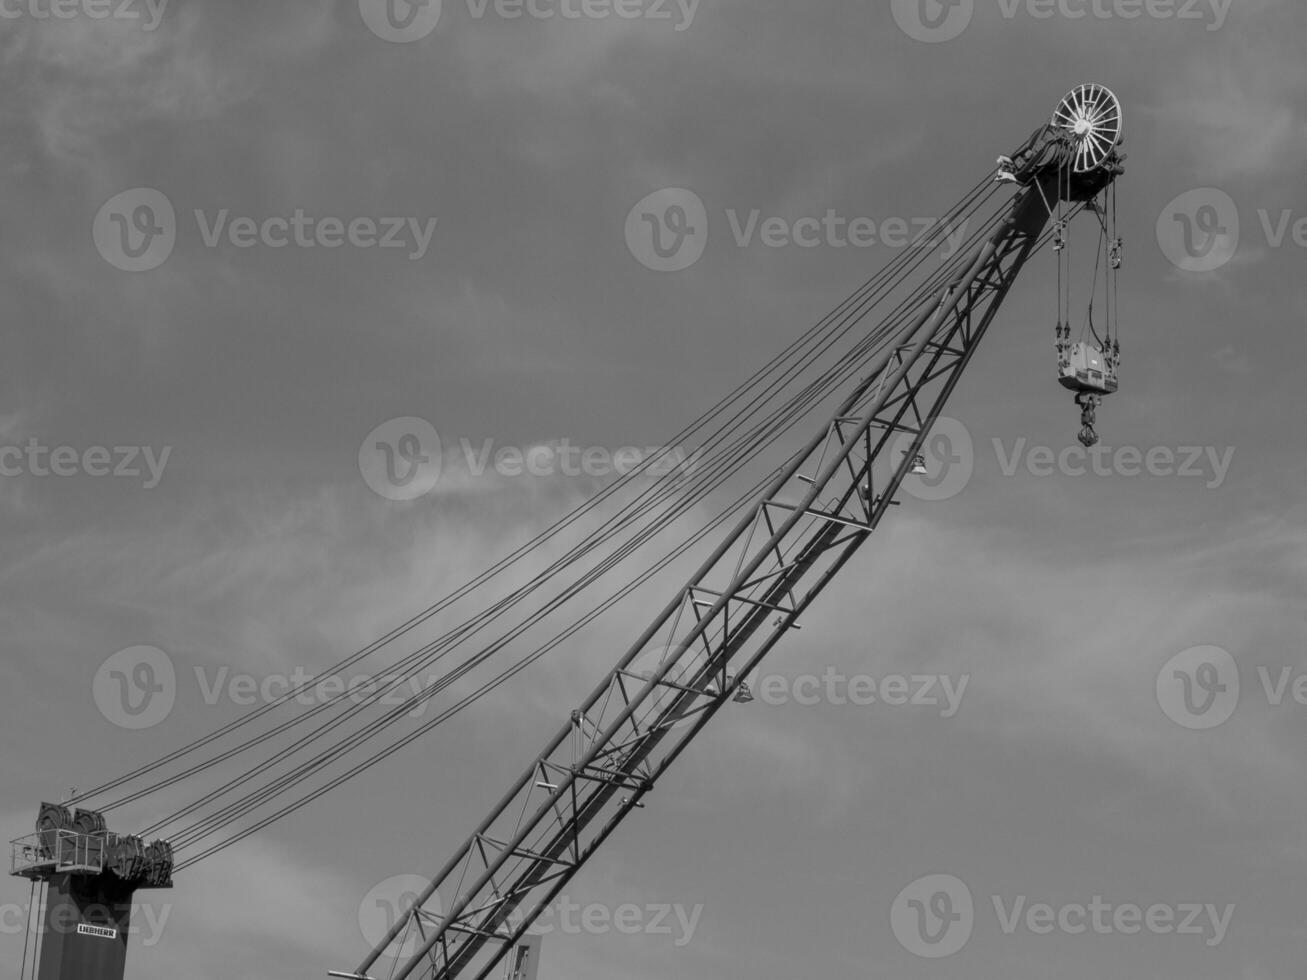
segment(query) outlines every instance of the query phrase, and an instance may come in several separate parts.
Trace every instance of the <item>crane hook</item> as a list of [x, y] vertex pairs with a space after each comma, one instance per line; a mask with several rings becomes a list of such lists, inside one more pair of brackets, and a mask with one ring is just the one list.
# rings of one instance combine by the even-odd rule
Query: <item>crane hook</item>
[[1075, 397], [1075, 402], [1082, 410], [1081, 416], [1082, 426], [1078, 438], [1081, 443], [1086, 449], [1098, 444], [1099, 438], [1094, 427], [1096, 420], [1096, 409], [1101, 402], [1101, 398], [1089, 392], [1081, 392]]

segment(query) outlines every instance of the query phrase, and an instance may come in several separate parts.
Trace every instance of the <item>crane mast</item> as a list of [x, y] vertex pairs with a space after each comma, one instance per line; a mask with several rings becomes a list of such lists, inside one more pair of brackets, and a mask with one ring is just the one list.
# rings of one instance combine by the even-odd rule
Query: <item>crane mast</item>
[[[1055, 202], [1085, 203], [1110, 184], [1122, 170], [1113, 146], [1104, 163], [1071, 174], [1067, 155], [1047, 154], [1016, 182], [1023, 184], [1000, 228], [968, 255], [957, 274], [922, 305], [847, 394], [826, 424], [790, 459], [751, 510], [667, 604], [378, 944], [353, 972], [331, 975], [362, 980], [382, 956], [397, 957], [394, 979], [448, 980], [463, 975], [485, 978], [510, 950], [684, 750], [878, 527], [934, 424], [1050, 219]], [[910, 436], [912, 448], [895, 460], [892, 449]], [[1056, 136], [1074, 150], [1076, 133]]]

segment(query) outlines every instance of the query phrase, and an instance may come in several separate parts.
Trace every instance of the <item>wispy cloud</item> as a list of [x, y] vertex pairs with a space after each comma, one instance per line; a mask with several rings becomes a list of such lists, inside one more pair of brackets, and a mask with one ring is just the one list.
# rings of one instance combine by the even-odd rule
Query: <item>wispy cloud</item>
[[[1302, 109], [1307, 88], [1307, 72], [1282, 47], [1280, 56], [1268, 54], [1288, 38], [1276, 39], [1273, 34], [1259, 41], [1235, 40], [1216, 55], [1192, 54], [1162, 83], [1160, 101], [1145, 109], [1164, 140], [1187, 149], [1191, 171], [1217, 180], [1297, 174], [1297, 163], [1307, 151], [1307, 120]], [[1266, 71], [1268, 57], [1279, 66], [1273, 71]], [[1265, 34], [1265, 27], [1254, 33]]]
[[[273, 62], [295, 60], [321, 47], [334, 32], [334, 20], [325, 6], [293, 1], [259, 16], [235, 6], [225, 11], [211, 5], [165, 4], [158, 24], [147, 30], [138, 20], [80, 17], [57, 22], [28, 19], [13, 23], [11, 42], [0, 51], [0, 69], [22, 95], [8, 104], [11, 117], [27, 116], [40, 136], [39, 149], [58, 162], [86, 167], [102, 162], [102, 143], [138, 126], [201, 122], [254, 95]], [[236, 30], [213, 29], [224, 20]]]

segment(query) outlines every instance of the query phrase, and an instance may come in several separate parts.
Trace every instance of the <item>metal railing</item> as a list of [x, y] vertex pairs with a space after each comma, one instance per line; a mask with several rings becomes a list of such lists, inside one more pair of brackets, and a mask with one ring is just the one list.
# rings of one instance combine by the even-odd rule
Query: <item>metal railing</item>
[[86, 834], [64, 829], [49, 829], [20, 837], [11, 842], [11, 874], [26, 877], [40, 877], [66, 871], [79, 871], [98, 873], [104, 870], [106, 858], [117, 841], [117, 835], [109, 833]]

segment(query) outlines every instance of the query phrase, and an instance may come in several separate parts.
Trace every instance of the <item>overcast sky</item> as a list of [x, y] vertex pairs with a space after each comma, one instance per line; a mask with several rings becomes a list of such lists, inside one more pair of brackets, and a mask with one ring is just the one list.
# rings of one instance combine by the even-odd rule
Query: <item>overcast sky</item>
[[[0, 816], [10, 838], [28, 832], [40, 802], [125, 772], [228, 721], [245, 709], [222, 683], [320, 671], [435, 600], [611, 480], [618, 449], [658, 447], [898, 253], [897, 225], [942, 214], [1083, 81], [1110, 85], [1125, 106], [1127, 173], [1120, 183], [1122, 387], [1099, 411], [1100, 465], [1057, 454], [1077, 445], [1078, 413], [1054, 378], [1055, 265], [1047, 253], [1031, 262], [947, 408], [969, 438], [967, 469], [944, 501], [909, 495], [764, 668], [780, 694], [726, 709], [566, 892], [593, 924], [545, 936], [541, 980], [870, 978], [874, 980], [1295, 980], [1307, 955], [1307, 756], [1305, 455], [1302, 383], [1306, 314], [1307, 14], [1298, 0], [872, 0], [537, 1], [529, 7], [461, 0], [390, 10], [370, 0], [70, 0], [0, 0], [0, 314], [0, 716], [4, 739]], [[660, 605], [667, 589], [537, 665], [466, 715], [274, 828], [181, 874], [172, 892], [142, 893], [129, 978], [316, 977], [355, 965], [367, 949], [366, 910], [395, 875], [434, 873]], [[176, 675], [168, 711], [135, 729], [103, 694], [111, 655], [155, 647]], [[643, 199], [668, 187], [694, 192], [693, 239], [669, 261], [640, 236]], [[412, 417], [438, 433], [442, 467], [435, 484], [385, 487], [378, 440], [404, 451]], [[933, 704], [852, 703], [840, 677], [931, 676]], [[16, 976], [27, 883], [9, 877], [0, 889], [0, 960]], [[518, 473], [512, 453], [562, 444], [592, 451], [589, 472]], [[623, 935], [609, 919], [625, 903], [639, 909], [637, 934]], [[144, 807], [112, 817], [125, 832], [160, 812]], [[872, 241], [848, 242], [853, 219], [871, 219]], [[843, 231], [814, 231], [832, 211]]]

